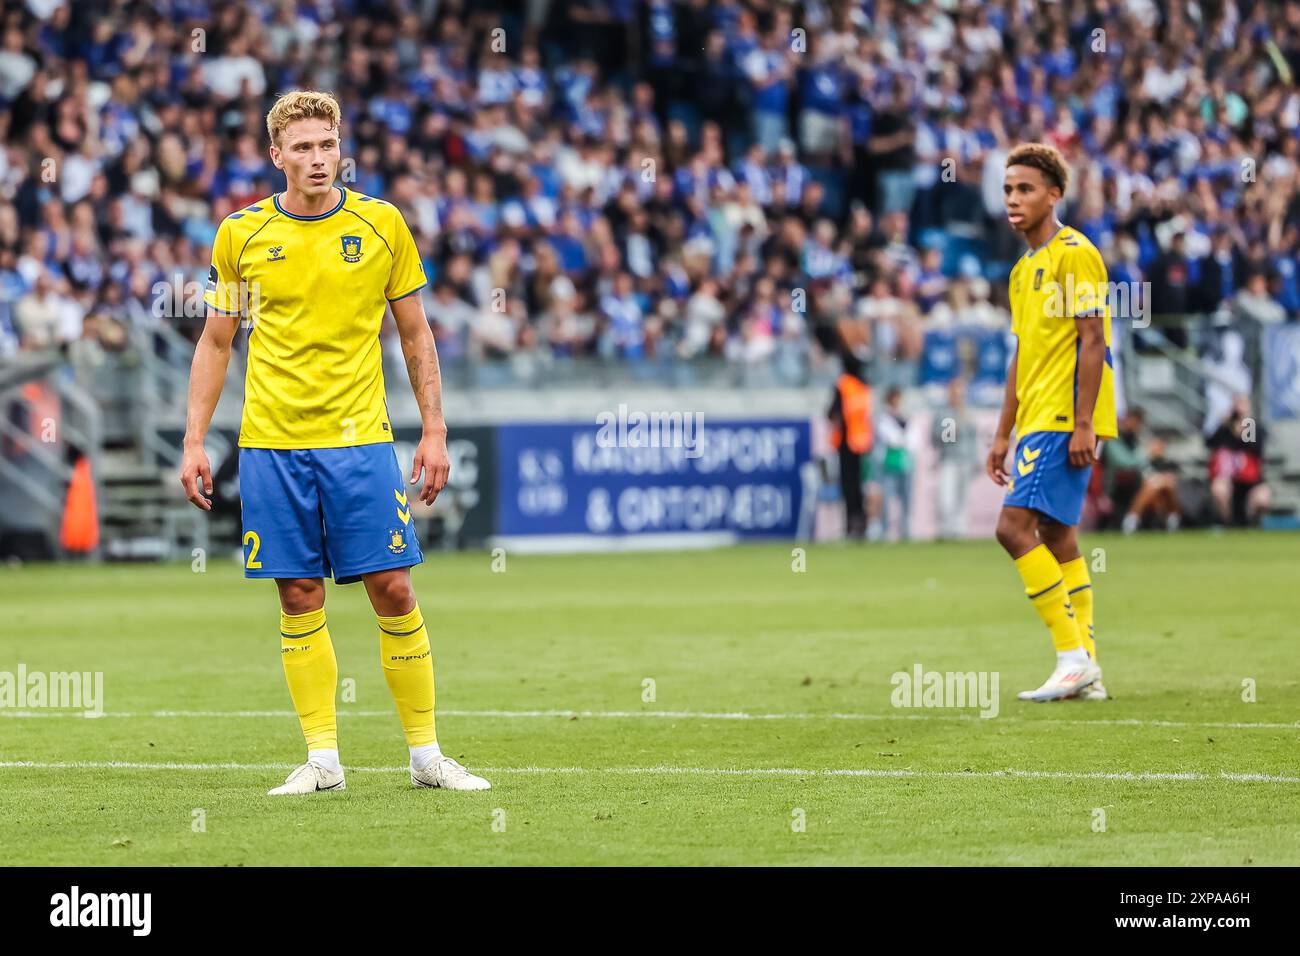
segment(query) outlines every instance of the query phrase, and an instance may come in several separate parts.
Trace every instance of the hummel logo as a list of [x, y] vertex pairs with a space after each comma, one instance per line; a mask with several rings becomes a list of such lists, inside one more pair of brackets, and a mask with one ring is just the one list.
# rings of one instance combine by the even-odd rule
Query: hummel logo
[[268, 250], [268, 262], [280, 261], [284, 261], [286, 257], [283, 254], [283, 245], [279, 246], [271, 247]]
[[406, 494], [399, 491], [395, 490], [394, 495], [398, 504], [397, 513], [400, 520], [405, 524], [409, 524], [411, 517], [410, 511], [408, 507], [408, 500]]
[[1021, 476], [1025, 476], [1034, 471], [1036, 459], [1041, 455], [1041, 449], [1035, 451], [1025, 448], [1023, 454], [1024, 460], [1018, 463], [1018, 470]]

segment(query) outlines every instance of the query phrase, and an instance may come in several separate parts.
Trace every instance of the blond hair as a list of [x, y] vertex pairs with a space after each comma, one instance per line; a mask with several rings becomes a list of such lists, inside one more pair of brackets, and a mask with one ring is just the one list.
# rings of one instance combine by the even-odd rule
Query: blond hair
[[293, 91], [280, 96], [268, 114], [266, 120], [267, 130], [273, 144], [279, 147], [281, 135], [290, 123], [306, 119], [321, 119], [326, 121], [331, 128], [337, 129], [341, 124], [341, 109], [336, 99], [328, 93], [313, 91]]
[[1056, 184], [1064, 195], [1069, 181], [1069, 169], [1060, 152], [1050, 145], [1039, 143], [1030, 143], [1020, 145], [1011, 150], [1007, 157], [1005, 167], [1019, 165], [1038, 169], [1043, 174], [1050, 184]]

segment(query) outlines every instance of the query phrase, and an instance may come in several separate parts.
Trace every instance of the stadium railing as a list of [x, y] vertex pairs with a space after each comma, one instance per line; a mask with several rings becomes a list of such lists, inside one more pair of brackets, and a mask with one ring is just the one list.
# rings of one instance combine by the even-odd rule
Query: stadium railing
[[[66, 493], [77, 461], [84, 457], [89, 461], [92, 480], [98, 482], [103, 444], [102, 412], [93, 395], [77, 382], [59, 350], [22, 354], [0, 367], [0, 500], [5, 504], [0, 513], [0, 535], [2, 552], [37, 558], [67, 556], [60, 545], [60, 531], [66, 503]], [[100, 553], [98, 547], [87, 556], [97, 558]]]

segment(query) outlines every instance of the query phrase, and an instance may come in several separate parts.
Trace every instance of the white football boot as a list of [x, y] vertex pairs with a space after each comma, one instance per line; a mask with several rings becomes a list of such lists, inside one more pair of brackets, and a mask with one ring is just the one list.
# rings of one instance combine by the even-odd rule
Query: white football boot
[[1090, 660], [1082, 664], [1065, 662], [1059, 663], [1053, 673], [1043, 685], [1032, 691], [1022, 691], [1017, 695], [1020, 700], [1042, 702], [1071, 697], [1100, 680], [1102, 672], [1096, 664]]
[[419, 788], [438, 788], [465, 791], [489, 790], [491, 786], [487, 780], [473, 774], [455, 760], [445, 755], [437, 758], [425, 768], [421, 769], [410, 768], [412, 786]]
[[297, 795], [328, 791], [342, 791], [346, 789], [343, 770], [333, 771], [309, 762], [296, 768], [287, 778], [284, 784], [268, 791], [268, 795]]
[[1077, 692], [1071, 699], [1083, 701], [1102, 701], [1108, 699], [1108, 693], [1100, 678], [1098, 680]]

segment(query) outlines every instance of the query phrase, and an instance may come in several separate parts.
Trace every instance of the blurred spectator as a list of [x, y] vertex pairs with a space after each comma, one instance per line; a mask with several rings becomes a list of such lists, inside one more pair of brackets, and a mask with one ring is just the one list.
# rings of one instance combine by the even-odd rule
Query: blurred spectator
[[1208, 440], [1210, 490], [1218, 523], [1225, 525], [1254, 525], [1271, 503], [1271, 492], [1263, 477], [1265, 432], [1251, 415], [1250, 399], [1245, 395], [1237, 395], [1232, 410]]
[[69, 295], [66, 282], [54, 280], [45, 270], [40, 270], [30, 291], [18, 300], [13, 312], [21, 345], [25, 349], [46, 349], [69, 343], [81, 337], [83, 315], [80, 305]]
[[1242, 317], [1262, 324], [1278, 324], [1286, 320], [1286, 310], [1269, 293], [1267, 276], [1262, 272], [1253, 272], [1248, 276], [1244, 286], [1233, 299], [1233, 306]]
[[1102, 460], [1110, 515], [1121, 517], [1120, 525], [1125, 534], [1131, 534], [1138, 530], [1148, 518], [1158, 518], [1170, 532], [1180, 527], [1183, 512], [1178, 489], [1178, 465], [1167, 458], [1165, 442], [1157, 437], [1147, 435], [1145, 431], [1145, 416], [1142, 409], [1133, 406], [1120, 419], [1117, 438], [1103, 443]]
[[1219, 229], [1213, 238], [1212, 251], [1201, 263], [1196, 305], [1201, 312], [1213, 312], [1225, 301], [1232, 299], [1240, 287], [1242, 280], [1243, 261], [1230, 233], [1225, 229]]
[[601, 300], [601, 311], [607, 323], [607, 329], [602, 350], [605, 355], [616, 355], [625, 358], [642, 358], [645, 350], [645, 326], [643, 309], [638, 299], [633, 293], [632, 277], [626, 272], [617, 274], [613, 291]]
[[[1168, 249], [1160, 253], [1150, 268], [1151, 296], [1151, 308], [1157, 316], [1182, 316], [1190, 312], [1194, 303], [1191, 275], [1191, 264], [1185, 252], [1185, 238], [1181, 232], [1174, 236]], [[1181, 347], [1187, 344], [1186, 333], [1180, 326], [1167, 330], [1172, 343]]]
[[1237, 394], [1250, 394], [1254, 388], [1250, 370], [1244, 361], [1245, 351], [1245, 340], [1239, 331], [1228, 326], [1219, 330], [1217, 342], [1202, 364], [1206, 386], [1206, 417], [1203, 424], [1204, 434], [1208, 436], [1217, 430], [1231, 410]]
[[932, 443], [938, 454], [938, 537], [943, 538], [961, 538], [967, 534], [967, 495], [972, 479], [981, 472], [981, 454], [975, 422], [966, 405], [966, 381], [956, 377], [948, 384], [947, 403], [936, 410], [932, 432]]
[[910, 512], [912, 480], [919, 433], [903, 410], [903, 392], [895, 385], [887, 391], [885, 407], [876, 424], [877, 445], [881, 450], [881, 480], [883, 495], [881, 519], [881, 534], [887, 538], [890, 532], [890, 515], [897, 514], [897, 540], [910, 540]]
[[741, 64], [750, 88], [751, 108], [751, 128], [754, 139], [769, 153], [775, 152], [780, 142], [788, 136], [788, 114], [790, 90], [798, 59], [790, 46], [788, 33], [784, 35], [774, 27], [762, 38], [761, 43], [744, 54]]
[[1105, 477], [1105, 490], [1109, 514], [1121, 519], [1129, 513], [1131, 504], [1137, 496], [1149, 463], [1144, 442], [1145, 412], [1140, 407], [1132, 406], [1119, 419], [1116, 439], [1102, 444], [1102, 460]]
[[718, 296], [718, 284], [710, 279], [704, 279], [685, 305], [684, 328], [678, 351], [682, 357], [689, 358], [709, 353], [720, 353], [722, 341], [725, 337], [725, 325], [726, 311]]
[[842, 117], [846, 113], [844, 87], [847, 78], [841, 64], [842, 54], [833, 43], [833, 35], [813, 38], [812, 64], [803, 70], [800, 77], [801, 85], [800, 144], [811, 160], [824, 162], [840, 153], [843, 133]]
[[867, 147], [874, 160], [873, 165], [876, 171], [876, 207], [884, 214], [910, 211], [914, 192], [914, 147], [916, 135], [909, 107], [907, 87], [904, 79], [898, 78], [891, 85], [889, 94], [873, 117], [871, 138]]
[[453, 359], [465, 354], [465, 340], [468, 330], [473, 323], [474, 308], [457, 296], [455, 285], [448, 280], [440, 280], [435, 285], [431, 300], [427, 302], [426, 312], [434, 334], [439, 353]]
[[1138, 491], [1131, 500], [1122, 523], [1124, 534], [1131, 534], [1138, 530], [1149, 517], [1161, 520], [1168, 531], [1176, 531], [1181, 525], [1183, 511], [1178, 488], [1179, 465], [1167, 458], [1164, 440], [1152, 436], [1145, 451], [1145, 465]]

